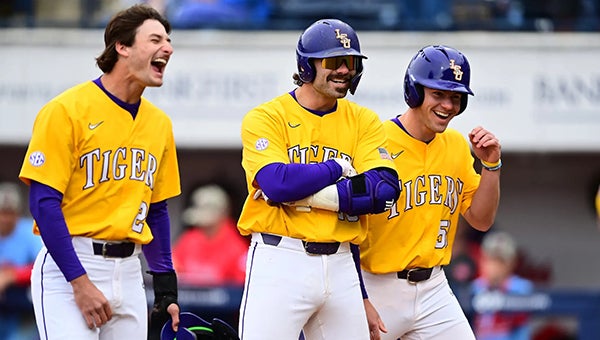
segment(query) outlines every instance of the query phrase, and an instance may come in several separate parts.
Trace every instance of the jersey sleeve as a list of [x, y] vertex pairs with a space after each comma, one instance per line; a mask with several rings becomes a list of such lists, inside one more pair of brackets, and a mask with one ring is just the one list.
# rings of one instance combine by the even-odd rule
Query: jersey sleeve
[[374, 168], [383, 167], [396, 171], [394, 163], [388, 152], [388, 148], [386, 136], [382, 123], [376, 113], [367, 108], [363, 108], [360, 115], [360, 127], [358, 141], [359, 141], [353, 164], [358, 172], [361, 173]]
[[33, 126], [32, 135], [19, 176], [22, 181], [29, 185], [31, 180], [42, 183], [64, 193], [70, 179], [70, 175], [76, 165], [77, 146], [74, 141], [75, 128], [65, 109], [59, 102], [51, 101], [42, 108], [36, 118]]
[[282, 127], [281, 118], [275, 114], [271, 114], [261, 106], [250, 111], [243, 119], [241, 135], [243, 147], [242, 165], [245, 170], [250, 183], [254, 183], [257, 172], [268, 164], [278, 162], [286, 164], [289, 163], [285, 141], [281, 136], [287, 134]]

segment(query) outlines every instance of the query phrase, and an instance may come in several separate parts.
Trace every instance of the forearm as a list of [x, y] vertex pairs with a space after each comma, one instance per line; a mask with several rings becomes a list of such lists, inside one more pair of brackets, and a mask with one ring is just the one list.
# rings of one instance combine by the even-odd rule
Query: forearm
[[61, 208], [62, 194], [54, 189], [38, 182], [32, 181], [30, 188], [30, 209], [33, 217], [36, 221], [43, 241], [50, 254], [65, 277], [68, 282], [86, 273], [77, 256], [72, 243], [72, 239], [69, 233]]
[[358, 215], [370, 213], [380, 213], [392, 206], [393, 202], [397, 200], [400, 192], [396, 173], [392, 170], [380, 168], [381, 169], [371, 169], [362, 174], [340, 180], [336, 183], [326, 187], [312, 195], [297, 201], [284, 203], [292, 206], [316, 208], [338, 212], [339, 211], [352, 215]]
[[334, 160], [330, 160], [325, 162], [313, 164], [294, 164], [272, 163], [262, 168], [256, 175], [256, 181], [259, 185], [261, 190], [273, 201], [278, 203], [296, 201], [307, 197], [329, 185], [334, 183], [341, 177], [342, 171], [340, 166]]
[[166, 201], [163, 201], [151, 204], [146, 221], [152, 232], [153, 239], [149, 244], [143, 245], [142, 249], [150, 271], [160, 273], [173, 271], [170, 231], [170, 220]]
[[464, 216], [468, 223], [474, 228], [480, 231], [488, 231], [494, 222], [500, 198], [500, 170], [492, 171], [482, 169], [480, 184], [473, 197], [471, 206], [466, 212]]

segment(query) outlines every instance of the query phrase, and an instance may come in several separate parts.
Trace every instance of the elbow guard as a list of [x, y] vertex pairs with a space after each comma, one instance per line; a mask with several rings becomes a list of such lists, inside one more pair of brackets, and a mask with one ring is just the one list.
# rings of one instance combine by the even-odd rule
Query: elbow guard
[[367, 214], [371, 213], [376, 214], [389, 210], [400, 195], [400, 189], [397, 174], [393, 170], [385, 168], [377, 168], [347, 179], [341, 180], [336, 184], [339, 196], [339, 210], [352, 216]]

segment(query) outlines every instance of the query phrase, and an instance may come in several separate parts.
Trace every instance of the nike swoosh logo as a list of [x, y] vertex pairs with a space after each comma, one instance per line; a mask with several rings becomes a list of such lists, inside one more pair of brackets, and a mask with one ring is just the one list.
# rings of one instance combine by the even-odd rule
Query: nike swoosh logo
[[292, 124], [291, 122], [288, 122], [288, 126], [292, 128], [295, 128], [301, 125], [300, 123], [296, 124]]
[[400, 152], [391, 154], [392, 159], [395, 159], [399, 156], [405, 151], [403, 150], [401, 151]]
[[104, 122], [102, 121], [99, 122], [95, 124], [89, 123], [88, 128], [91, 130], [93, 130], [99, 126]]

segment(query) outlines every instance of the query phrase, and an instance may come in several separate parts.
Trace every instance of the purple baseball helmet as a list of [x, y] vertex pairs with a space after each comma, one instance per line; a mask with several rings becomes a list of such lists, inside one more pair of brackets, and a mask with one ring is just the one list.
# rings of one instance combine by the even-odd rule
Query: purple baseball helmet
[[308, 83], [313, 81], [315, 76], [315, 70], [310, 59], [316, 59], [343, 56], [355, 56], [359, 57], [357, 72], [353, 79], [350, 89], [351, 94], [354, 94], [363, 72], [362, 59], [367, 59], [367, 57], [361, 53], [359, 40], [357, 34], [351, 26], [340, 20], [336, 19], [321, 19], [309, 26], [302, 34], [299, 39], [296, 51], [297, 65], [300, 78], [303, 82]]
[[470, 66], [468, 60], [462, 53], [455, 49], [447, 46], [439, 45], [431, 45], [423, 48], [416, 54], [410, 62], [405, 73], [404, 84], [404, 94], [405, 100], [409, 107], [417, 107], [422, 104], [424, 97], [423, 87], [441, 90], [453, 91], [468, 94], [462, 96], [459, 113], [462, 113], [466, 108], [468, 100], [468, 95], [475, 95], [469, 87], [470, 81]]

